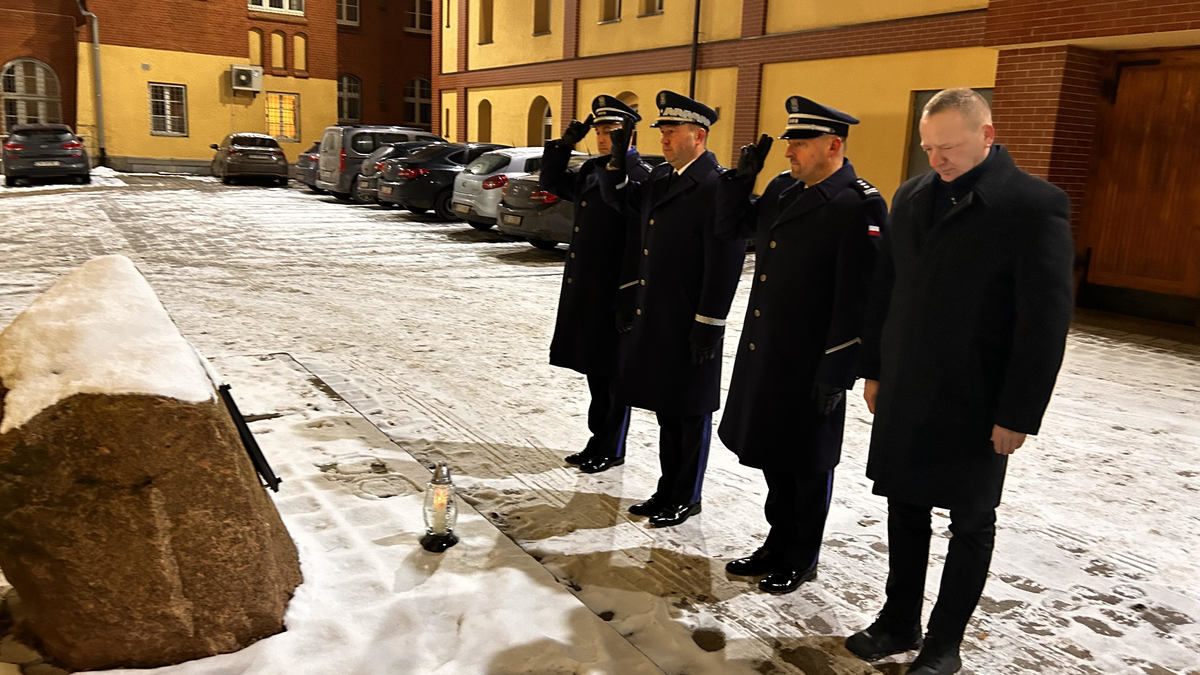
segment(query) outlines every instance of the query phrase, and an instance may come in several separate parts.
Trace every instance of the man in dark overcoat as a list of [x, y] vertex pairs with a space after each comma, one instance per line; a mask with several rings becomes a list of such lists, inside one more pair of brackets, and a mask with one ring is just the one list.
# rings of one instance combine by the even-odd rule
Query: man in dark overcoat
[[659, 114], [653, 126], [660, 130], [662, 149], [668, 163], [657, 165], [643, 182], [627, 176], [623, 145], [629, 141], [623, 130], [614, 133], [612, 156], [602, 187], [609, 202], [629, 209], [631, 216], [617, 321], [626, 333], [620, 347], [619, 388], [632, 406], [655, 411], [660, 427], [660, 478], [653, 496], [629, 508], [631, 513], [648, 516], [653, 527], [678, 525], [701, 510], [701, 490], [711, 439], [711, 415], [719, 406], [722, 343], [725, 321], [741, 272], [745, 245], [742, 239], [717, 237], [715, 230], [715, 191], [721, 168], [705, 145], [710, 126], [717, 121], [717, 112], [700, 102], [665, 89], [656, 96]]
[[749, 197], [771, 141], [769, 136], [742, 149], [737, 171], [727, 171], [718, 188], [718, 223], [742, 235], [756, 237], [756, 262], [752, 288], [719, 435], [744, 465], [762, 469], [768, 489], [764, 512], [771, 529], [763, 545], [750, 556], [729, 562], [725, 569], [734, 575], [766, 576], [757, 583], [762, 591], [787, 594], [815, 576], [836, 466], [840, 459], [846, 403], [844, 394], [856, 381], [863, 316], [878, 239], [886, 216], [886, 204], [875, 187], [859, 177], [845, 155], [846, 137], [857, 118], [801, 96], [787, 99], [788, 123], [783, 136], [792, 170], [775, 177], [755, 202]]
[[[615, 390], [617, 332], [613, 320], [625, 241], [625, 221], [622, 212], [601, 199], [597, 171], [603, 171], [611, 151], [611, 131], [621, 128], [632, 129], [641, 116], [614, 96], [598, 95], [592, 102], [592, 112], [583, 123], [573, 119], [560, 139], [546, 142], [539, 179], [541, 188], [575, 204], [573, 231], [562, 278], [556, 323], [550, 350], [550, 364], [585, 374], [591, 396], [588, 412], [588, 427], [592, 435], [584, 449], [564, 459], [586, 473], [595, 473], [623, 464], [630, 409]], [[594, 125], [599, 155], [574, 170], [567, 168], [574, 148]], [[649, 172], [632, 148], [627, 160], [631, 175], [641, 179]]]
[[[937, 93], [924, 108], [919, 127], [922, 146], [934, 171], [907, 181], [896, 193], [880, 256], [864, 336], [864, 397], [875, 416], [867, 469], [876, 493], [888, 497], [889, 571], [885, 604], [874, 624], [846, 640], [848, 649], [867, 660], [922, 647], [908, 673], [920, 675], [957, 672], [961, 665], [959, 647], [969, 619], [980, 598], [989, 569], [995, 533], [995, 507], [999, 504], [1008, 458], [1030, 434], [1037, 434], [1061, 363], [1072, 310], [1072, 243], [1068, 224], [1069, 202], [1063, 191], [1018, 169], [1005, 149], [997, 144], [987, 101], [970, 89], [952, 89]], [[932, 507], [949, 509], [951, 537], [937, 597], [922, 645], [921, 612], [930, 541]]]

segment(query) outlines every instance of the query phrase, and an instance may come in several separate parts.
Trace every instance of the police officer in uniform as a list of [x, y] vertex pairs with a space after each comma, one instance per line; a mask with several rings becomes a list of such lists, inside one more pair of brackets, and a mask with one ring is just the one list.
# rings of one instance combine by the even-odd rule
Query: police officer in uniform
[[736, 170], [727, 171], [718, 187], [718, 216], [723, 230], [756, 238], [756, 264], [751, 293], [719, 435], [743, 464], [762, 469], [769, 489], [764, 510], [771, 529], [763, 545], [750, 556], [727, 563], [726, 570], [735, 575], [762, 576], [758, 588], [769, 593], [788, 593], [814, 577], [833, 485], [833, 470], [840, 458], [845, 411], [845, 391], [854, 385], [863, 317], [877, 242], [886, 214], [886, 204], [875, 187], [859, 177], [845, 155], [846, 138], [857, 118], [798, 95], [787, 99], [788, 122], [783, 135], [792, 169], [774, 178], [757, 201], [749, 197], [772, 141], [765, 133], [757, 144], [743, 147]]
[[652, 126], [660, 129], [662, 150], [668, 162], [655, 167], [644, 181], [627, 175], [625, 149], [629, 136], [622, 130], [614, 133], [612, 155], [602, 186], [608, 201], [631, 209], [631, 226], [618, 306], [618, 328], [627, 331], [620, 348], [619, 382], [629, 404], [655, 412], [660, 426], [660, 462], [662, 474], [652, 497], [629, 508], [632, 514], [648, 516], [652, 525], [659, 527], [678, 525], [701, 511], [701, 490], [711, 437], [711, 413], [719, 407], [721, 351], [725, 320], [741, 273], [745, 241], [736, 237], [720, 238], [715, 231], [715, 192], [721, 169], [714, 155], [705, 148], [709, 129], [717, 120], [717, 112], [700, 102], [665, 89], [655, 97], [660, 115]]
[[[592, 435], [584, 449], [564, 459], [589, 474], [623, 464], [630, 409], [618, 396], [614, 387], [617, 333], [612, 321], [624, 250], [625, 226], [622, 214], [601, 198], [597, 173], [603, 171], [611, 151], [610, 133], [616, 129], [632, 130], [634, 124], [641, 119], [638, 113], [615, 97], [600, 94], [592, 102], [592, 112], [584, 122], [573, 120], [559, 139], [546, 142], [539, 182], [542, 189], [575, 204], [573, 233], [563, 275], [556, 324], [550, 350], [550, 364], [585, 374], [591, 395], [587, 424]], [[595, 127], [599, 157], [589, 160], [575, 170], [567, 167], [574, 148]], [[633, 149], [629, 151], [628, 161], [632, 175], [643, 177], [649, 172]]]

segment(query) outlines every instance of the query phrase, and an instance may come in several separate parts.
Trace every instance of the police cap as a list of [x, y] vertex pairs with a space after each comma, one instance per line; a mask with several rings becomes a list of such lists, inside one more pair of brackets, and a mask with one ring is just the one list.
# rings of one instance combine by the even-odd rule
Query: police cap
[[640, 115], [632, 108], [615, 97], [601, 94], [592, 100], [592, 112], [594, 124], [615, 123], [623, 123], [630, 119], [636, 122], [641, 120]]
[[859, 123], [858, 119], [848, 114], [801, 96], [792, 96], [787, 99], [786, 106], [788, 114], [787, 125], [780, 139], [795, 139], [812, 138], [826, 134], [830, 134], [842, 137], [848, 136], [849, 126]]
[[703, 103], [669, 90], [662, 90], [657, 95], [656, 100], [659, 111], [659, 115], [656, 121], [649, 126], [653, 127], [686, 123], [696, 124], [707, 129], [718, 120], [718, 113]]

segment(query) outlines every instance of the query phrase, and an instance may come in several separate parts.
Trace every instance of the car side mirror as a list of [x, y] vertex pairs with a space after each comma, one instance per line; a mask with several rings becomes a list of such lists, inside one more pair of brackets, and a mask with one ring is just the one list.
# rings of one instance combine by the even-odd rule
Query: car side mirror
[[215, 144], [210, 144], [210, 146], [209, 147], [214, 150], [218, 150], [219, 148], [219, 146], [218, 145], [214, 143]]
[[79, 135], [80, 136], [76, 136], [76, 140], [82, 144], [85, 140], [85, 136]]

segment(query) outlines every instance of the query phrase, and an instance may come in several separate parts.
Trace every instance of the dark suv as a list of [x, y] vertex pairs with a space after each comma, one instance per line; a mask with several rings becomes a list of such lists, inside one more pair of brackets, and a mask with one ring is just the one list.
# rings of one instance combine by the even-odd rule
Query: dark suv
[[406, 157], [385, 161], [378, 184], [378, 200], [399, 204], [418, 215], [432, 208], [438, 217], [444, 220], [452, 220], [456, 218], [451, 206], [454, 179], [466, 164], [488, 151], [512, 146], [485, 143], [436, 143], [418, 150]]
[[443, 141], [445, 140], [423, 129], [397, 126], [362, 125], [337, 125], [328, 127], [323, 131], [319, 153], [319, 168], [315, 187], [331, 192], [337, 199], [350, 200], [353, 190], [352, 181], [358, 174], [362, 161], [382, 144], [412, 141]]
[[91, 179], [89, 158], [82, 144], [82, 138], [78, 137], [65, 124], [26, 124], [13, 126], [10, 135], [3, 144], [3, 162], [6, 187], [15, 186], [18, 180], [37, 178], [71, 178], [80, 183], [89, 183]]

